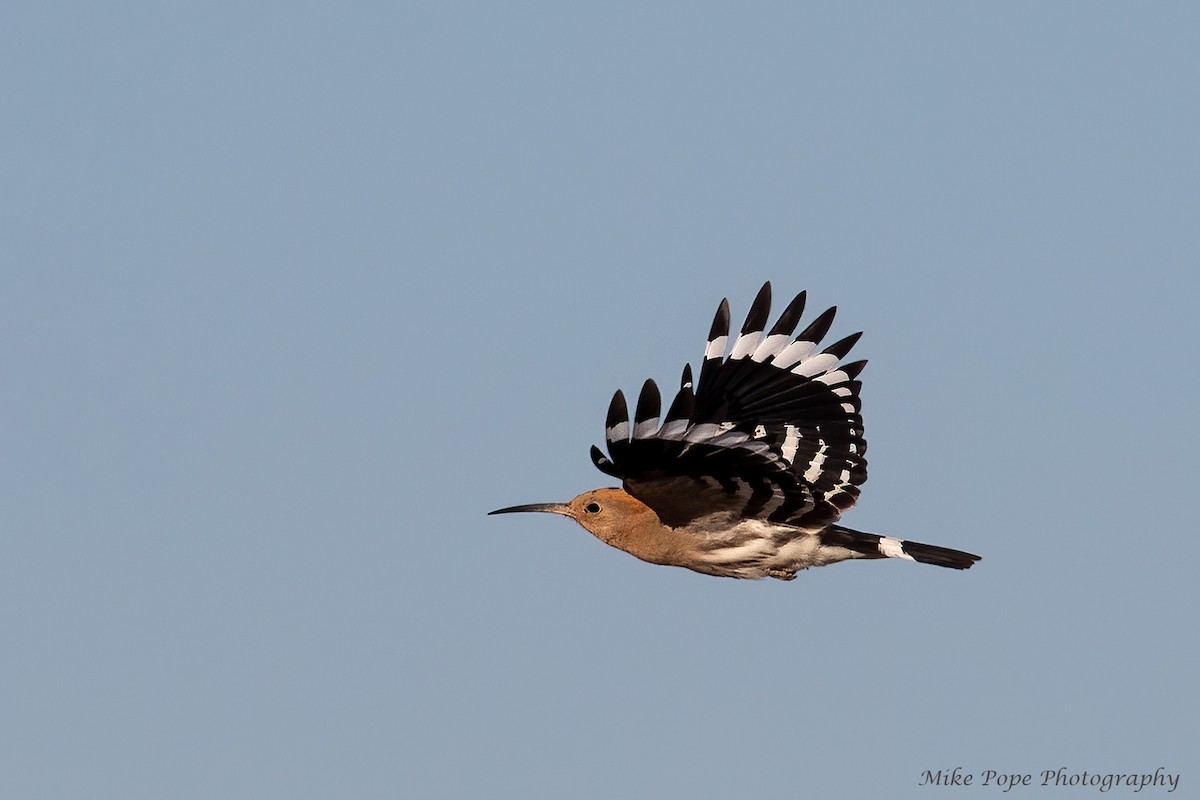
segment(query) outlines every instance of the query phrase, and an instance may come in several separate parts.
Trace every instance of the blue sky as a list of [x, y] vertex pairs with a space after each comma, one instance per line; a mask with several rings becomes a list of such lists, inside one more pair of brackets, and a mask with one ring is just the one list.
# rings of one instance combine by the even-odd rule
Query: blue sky
[[[1184, 4], [468, 4], [13, 4], [0, 13], [0, 225], [1, 510], [0, 795], [111, 798], [928, 796], [923, 770], [1149, 772], [1162, 766], [1193, 783], [1197, 721], [1193, 502], [1200, 197], [1199, 11]], [[834, 337], [860, 330], [871, 478], [846, 525], [978, 552], [985, 560], [966, 574], [899, 562], [838, 564], [785, 582], [733, 582], [640, 563], [557, 517], [484, 517], [496, 506], [563, 499], [612, 481], [590, 465], [610, 395], [697, 362], [715, 305], [728, 295], [737, 318], [767, 278], [781, 297], [807, 288], [812, 308], [839, 305]]]

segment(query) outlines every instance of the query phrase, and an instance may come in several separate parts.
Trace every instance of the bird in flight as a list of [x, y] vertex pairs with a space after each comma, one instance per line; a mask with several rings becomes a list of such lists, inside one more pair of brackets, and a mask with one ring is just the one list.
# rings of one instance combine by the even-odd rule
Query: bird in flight
[[599, 470], [622, 481], [621, 488], [594, 488], [565, 503], [540, 503], [503, 508], [489, 513], [548, 512], [570, 517], [602, 541], [647, 562], [688, 568], [703, 574], [735, 578], [792, 580], [800, 570], [852, 559], [896, 558], [957, 569], [968, 569], [981, 557], [966, 552], [859, 531], [836, 524], [841, 514], [855, 504], [867, 475], [858, 375], [867, 362], [841, 363], [861, 336], [859, 332], [818, 350], [834, 319], [836, 307], [824, 311], [795, 336], [807, 295], [799, 293], [767, 332], [772, 292], [768, 281], [759, 292], [730, 349], [730, 313], [727, 299], [720, 302], [696, 381], [689, 363], [664, 417], [658, 386], [647, 379], [637, 400], [632, 420], [622, 391], [616, 391], [608, 410], [605, 435], [608, 455], [593, 445], [590, 457]]

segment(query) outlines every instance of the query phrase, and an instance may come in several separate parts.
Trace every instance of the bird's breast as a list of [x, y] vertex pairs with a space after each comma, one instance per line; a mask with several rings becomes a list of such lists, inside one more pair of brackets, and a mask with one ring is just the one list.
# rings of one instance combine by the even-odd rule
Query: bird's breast
[[709, 574], [741, 578], [760, 578], [785, 574], [808, 568], [837, 562], [853, 556], [843, 548], [826, 546], [822, 543], [819, 532], [754, 519], [741, 521], [723, 530], [708, 530], [695, 536], [695, 543], [690, 552], [690, 563], [684, 565], [696, 571]]

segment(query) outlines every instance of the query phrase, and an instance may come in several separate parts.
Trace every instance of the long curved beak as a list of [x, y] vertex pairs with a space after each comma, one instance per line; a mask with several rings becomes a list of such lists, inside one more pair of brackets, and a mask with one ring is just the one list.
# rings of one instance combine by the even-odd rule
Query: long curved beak
[[565, 503], [538, 503], [513, 506], [499, 509], [489, 512], [489, 515], [526, 512], [542, 512], [553, 513], [567, 516], [571, 516], [570, 506]]

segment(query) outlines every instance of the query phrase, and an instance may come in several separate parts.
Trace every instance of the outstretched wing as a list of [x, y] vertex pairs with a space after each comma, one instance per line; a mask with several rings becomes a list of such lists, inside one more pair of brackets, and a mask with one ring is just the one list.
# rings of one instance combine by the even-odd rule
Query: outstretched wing
[[697, 383], [693, 386], [690, 364], [684, 370], [680, 388], [660, 423], [661, 399], [656, 383], [647, 380], [638, 399], [631, 424], [625, 398], [619, 390], [613, 397], [606, 424], [607, 457], [595, 446], [591, 457], [599, 469], [622, 480], [625, 490], [654, 509], [666, 525], [679, 526], [703, 517], [755, 518], [817, 530], [831, 524], [856, 501], [867, 474], [857, 375], [867, 362], [841, 363], [861, 334], [854, 334], [818, 351], [832, 323], [837, 308], [827, 309], [797, 335], [793, 335], [804, 309], [805, 293], [797, 295], [766, 334], [771, 295], [769, 282], [760, 291], [728, 355], [730, 309], [723, 299], [713, 323]]

